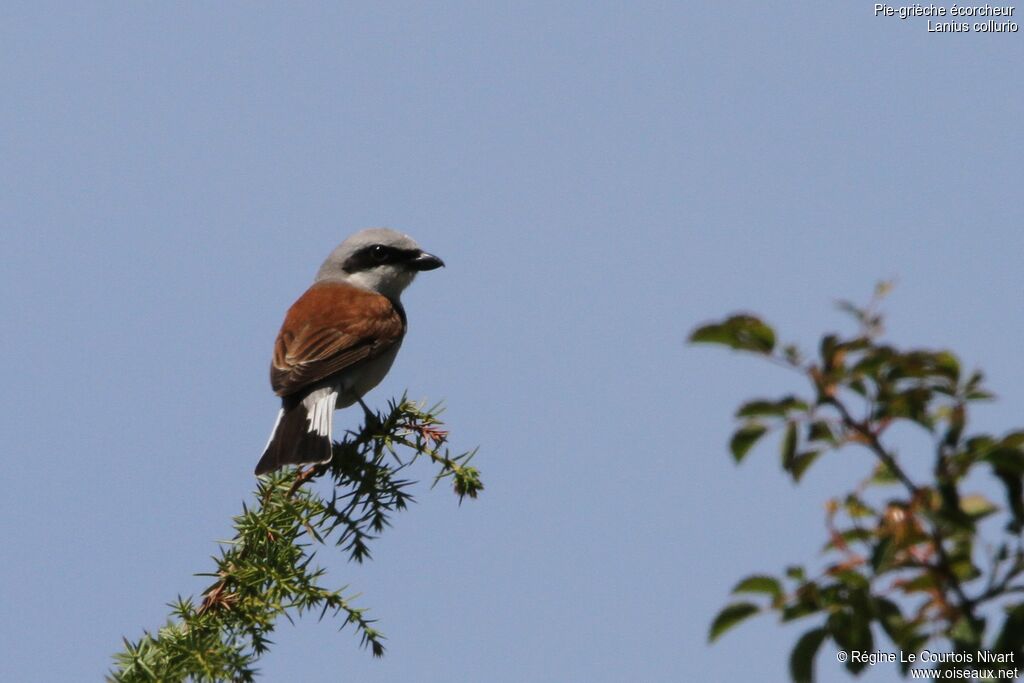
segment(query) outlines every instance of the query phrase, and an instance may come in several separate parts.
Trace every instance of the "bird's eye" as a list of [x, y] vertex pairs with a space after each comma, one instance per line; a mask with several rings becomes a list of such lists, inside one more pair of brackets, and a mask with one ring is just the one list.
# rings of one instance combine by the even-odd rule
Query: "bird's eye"
[[382, 245], [374, 245], [371, 250], [371, 255], [375, 260], [379, 262], [383, 262], [388, 256], [388, 251], [386, 247]]

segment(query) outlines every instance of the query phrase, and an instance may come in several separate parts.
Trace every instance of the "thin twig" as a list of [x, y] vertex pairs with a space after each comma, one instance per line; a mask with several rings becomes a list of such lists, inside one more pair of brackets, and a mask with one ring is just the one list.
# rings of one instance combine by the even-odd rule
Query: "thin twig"
[[[824, 402], [834, 407], [839, 413], [845, 425], [859, 434], [865, 439], [869, 448], [876, 456], [903, 484], [914, 499], [919, 497], [921, 490], [898, 465], [894, 457], [887, 451], [878, 438], [877, 434], [865, 424], [854, 419], [844, 405], [832, 396], [824, 396]], [[931, 537], [940, 561], [939, 566], [947, 581], [959, 600], [961, 609], [972, 623], [975, 619], [972, 609], [977, 602], [968, 597], [958, 578], [952, 570], [950, 559], [944, 545], [945, 539], [937, 524], [933, 522], [931, 526]]]

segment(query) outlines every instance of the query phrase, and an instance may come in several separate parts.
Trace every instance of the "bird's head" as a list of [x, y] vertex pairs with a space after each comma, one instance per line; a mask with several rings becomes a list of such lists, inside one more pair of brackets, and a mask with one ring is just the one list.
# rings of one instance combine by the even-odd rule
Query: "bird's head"
[[411, 283], [418, 272], [435, 269], [444, 266], [442, 259], [423, 251], [411, 237], [387, 228], [371, 228], [359, 232], [349, 237], [334, 250], [321, 266], [316, 277], [316, 282], [327, 281], [343, 282], [381, 294], [396, 301], [402, 291]]

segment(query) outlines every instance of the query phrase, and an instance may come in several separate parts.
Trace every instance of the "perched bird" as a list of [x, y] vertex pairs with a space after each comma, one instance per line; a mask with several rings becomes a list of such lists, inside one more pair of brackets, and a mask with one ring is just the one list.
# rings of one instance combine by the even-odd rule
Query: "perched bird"
[[289, 464], [324, 464], [332, 458], [332, 418], [335, 410], [351, 406], [385, 377], [397, 354], [407, 328], [407, 318], [399, 296], [419, 272], [443, 267], [443, 260], [422, 250], [411, 237], [387, 228], [374, 228], [355, 233], [339, 245], [322, 264], [312, 285], [289, 309], [274, 346], [270, 375], [272, 388], [283, 402], [269, 440], [255, 471], [259, 476]]

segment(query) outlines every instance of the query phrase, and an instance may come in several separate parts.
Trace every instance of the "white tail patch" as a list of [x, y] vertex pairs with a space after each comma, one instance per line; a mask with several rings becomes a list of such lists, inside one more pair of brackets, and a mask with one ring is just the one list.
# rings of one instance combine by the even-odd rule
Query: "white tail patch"
[[302, 402], [307, 411], [308, 431], [322, 436], [331, 437], [333, 416], [338, 395], [335, 388], [326, 387], [314, 391], [304, 398]]

